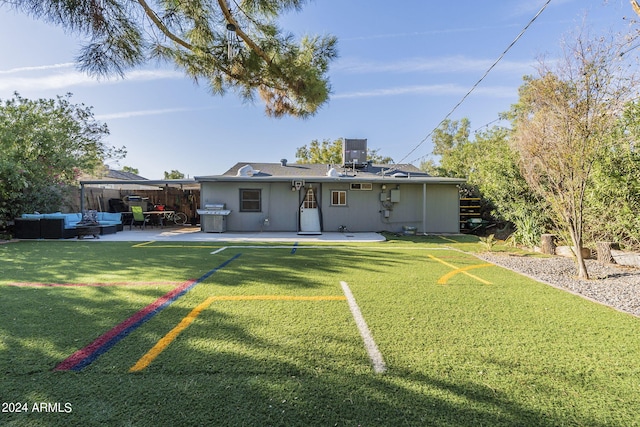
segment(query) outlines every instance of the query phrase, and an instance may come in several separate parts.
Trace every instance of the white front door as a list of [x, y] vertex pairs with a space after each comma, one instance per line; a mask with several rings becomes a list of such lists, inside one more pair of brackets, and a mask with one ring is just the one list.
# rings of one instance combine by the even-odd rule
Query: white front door
[[300, 229], [299, 234], [321, 234], [320, 213], [314, 188], [310, 186], [307, 190], [304, 198], [300, 206]]

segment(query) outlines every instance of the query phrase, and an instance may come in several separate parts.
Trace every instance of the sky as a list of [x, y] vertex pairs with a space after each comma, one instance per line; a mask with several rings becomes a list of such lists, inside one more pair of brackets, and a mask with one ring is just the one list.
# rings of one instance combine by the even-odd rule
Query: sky
[[224, 97], [211, 95], [205, 86], [198, 86], [169, 64], [154, 64], [128, 71], [124, 79], [95, 79], [78, 71], [74, 64], [82, 39], [57, 27], [28, 17], [0, 5], [0, 99], [9, 99], [16, 91], [25, 98], [50, 98], [72, 92], [74, 103], [92, 106], [95, 117], [109, 126], [110, 134], [104, 142], [115, 147], [127, 147], [126, 159], [106, 162], [113, 170], [128, 166], [138, 169], [143, 178], [162, 179], [165, 171], [177, 170], [189, 177], [221, 174], [238, 162], [294, 162], [297, 148], [315, 141], [343, 138], [367, 138], [369, 148], [398, 162], [418, 164], [431, 156], [432, 144], [429, 135], [446, 117], [455, 120], [468, 117], [473, 131], [500, 124], [499, 115], [516, 102], [523, 75], [533, 75], [539, 57], [553, 58], [558, 52], [561, 39], [585, 23], [593, 33], [628, 31], [630, 18], [636, 17], [628, 0], [551, 0], [544, 10], [474, 90], [464, 98], [545, 4], [548, 0], [460, 0], [455, 2], [430, 0], [312, 0], [299, 12], [286, 14], [278, 21], [282, 28], [298, 37], [311, 34], [337, 35], [339, 58], [332, 63], [328, 74], [332, 90], [331, 98], [312, 118], [267, 118], [260, 99], [248, 104], [230, 90]]

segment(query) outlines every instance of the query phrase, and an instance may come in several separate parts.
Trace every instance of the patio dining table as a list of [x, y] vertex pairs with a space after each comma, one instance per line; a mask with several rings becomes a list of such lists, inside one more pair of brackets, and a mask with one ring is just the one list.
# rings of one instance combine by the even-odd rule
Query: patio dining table
[[147, 211], [143, 212], [143, 215], [148, 216], [151, 220], [152, 223], [156, 223], [160, 225], [162, 227], [164, 227], [164, 219], [165, 219], [167, 215], [171, 215], [175, 213], [175, 211], [171, 210], [164, 210], [162, 211], [157, 210], [153, 211]]

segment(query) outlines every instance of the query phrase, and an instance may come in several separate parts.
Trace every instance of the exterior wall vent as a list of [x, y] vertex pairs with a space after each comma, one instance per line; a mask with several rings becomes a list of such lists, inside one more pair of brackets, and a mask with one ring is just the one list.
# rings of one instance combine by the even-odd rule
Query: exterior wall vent
[[367, 167], [367, 139], [344, 139], [343, 148], [343, 167], [362, 168]]

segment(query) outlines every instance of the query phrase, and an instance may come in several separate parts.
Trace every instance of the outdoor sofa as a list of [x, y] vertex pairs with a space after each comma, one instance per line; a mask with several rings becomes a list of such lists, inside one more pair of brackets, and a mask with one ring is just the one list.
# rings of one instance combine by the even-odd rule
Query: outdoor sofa
[[[15, 237], [21, 239], [56, 239], [77, 237], [78, 233], [77, 229], [78, 223], [82, 221], [82, 213], [58, 213], [40, 214], [23, 214], [21, 217], [14, 220], [15, 225], [14, 230]], [[111, 234], [123, 230], [122, 217], [121, 213], [97, 212], [96, 217], [100, 230], [100, 234]]]

